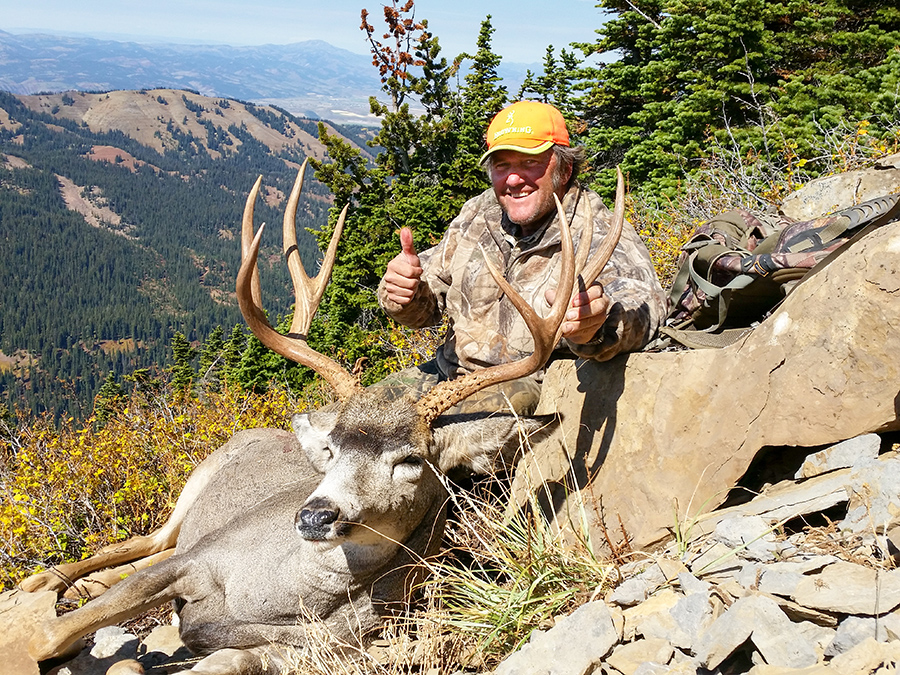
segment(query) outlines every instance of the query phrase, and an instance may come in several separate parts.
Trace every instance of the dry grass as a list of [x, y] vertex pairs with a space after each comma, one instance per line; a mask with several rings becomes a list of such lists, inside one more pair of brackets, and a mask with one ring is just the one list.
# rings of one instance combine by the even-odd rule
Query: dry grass
[[492, 667], [527, 641], [534, 630], [552, 627], [556, 619], [569, 613], [582, 604], [604, 593], [611, 585], [615, 567], [595, 557], [589, 542], [582, 540], [574, 542], [550, 524], [533, 504], [508, 515], [496, 501], [471, 494], [456, 495], [458, 514], [448, 531], [449, 552], [442, 559], [429, 564], [431, 575], [427, 583], [431, 606], [425, 619], [445, 627], [462, 642], [460, 653], [478, 655], [484, 662], [459, 664]]

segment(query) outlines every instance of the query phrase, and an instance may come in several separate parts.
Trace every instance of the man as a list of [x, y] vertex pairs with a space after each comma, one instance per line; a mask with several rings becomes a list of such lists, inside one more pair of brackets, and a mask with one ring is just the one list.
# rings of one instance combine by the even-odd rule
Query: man
[[[504, 109], [492, 120], [487, 133], [487, 152], [481, 157], [493, 187], [466, 203], [437, 246], [417, 254], [409, 227], [400, 230], [401, 252], [388, 265], [378, 291], [379, 303], [399, 323], [415, 328], [439, 324], [445, 311], [450, 321], [448, 333], [434, 360], [418, 369], [427, 380], [450, 379], [468, 371], [522, 358], [531, 351], [532, 341], [524, 321], [490, 276], [482, 256], [489, 255], [506, 278], [541, 315], [546, 315], [554, 298], [560, 249], [560, 233], [554, 194], [562, 201], [577, 248], [583, 227], [593, 226], [592, 250], [599, 247], [610, 225], [612, 215], [595, 193], [581, 188], [576, 179], [583, 160], [582, 148], [572, 148], [562, 114], [548, 104], [523, 100]], [[638, 349], [649, 341], [665, 313], [665, 298], [646, 249], [633, 228], [626, 222], [619, 245], [597, 282], [573, 298], [563, 329], [561, 349], [583, 358], [606, 360], [621, 352]], [[509, 400], [517, 412], [530, 412], [537, 403], [542, 372], [475, 399], [468, 406], [486, 410], [485, 398], [501, 396], [500, 401]], [[588, 201], [593, 209], [593, 223], [587, 223]]]

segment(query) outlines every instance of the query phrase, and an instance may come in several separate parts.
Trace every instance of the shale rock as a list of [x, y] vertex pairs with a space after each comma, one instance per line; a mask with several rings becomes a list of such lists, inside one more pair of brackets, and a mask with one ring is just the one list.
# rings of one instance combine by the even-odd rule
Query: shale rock
[[581, 606], [575, 612], [559, 621], [553, 628], [546, 632], [535, 632], [528, 644], [505, 661], [496, 669], [496, 675], [526, 675], [530, 673], [546, 675], [586, 675], [593, 670], [593, 666], [609, 653], [618, 640], [617, 634], [609, 608], [602, 602], [596, 601]]
[[[514, 486], [515, 503], [524, 503], [529, 491], [541, 485], [563, 525], [574, 514], [587, 513], [593, 542], [621, 540], [626, 533], [635, 548], [647, 548], [665, 541], [677, 525], [688, 529], [701, 513], [711, 511], [721, 503], [763, 447], [791, 446], [819, 449], [866, 433], [899, 428], [897, 397], [900, 390], [900, 277], [896, 263], [900, 249], [900, 222], [873, 231], [807, 282], [801, 283], [778, 310], [741, 341], [723, 349], [622, 355], [606, 363], [558, 361], [548, 368], [539, 413], [561, 412], [563, 422], [522, 461]], [[590, 509], [577, 508], [583, 502], [593, 503]]]
[[[539, 636], [540, 643], [557, 645], [538, 658], [531, 645], [502, 664], [496, 673], [530, 675], [557, 672], [543, 657], [555, 655], [584, 675], [626, 675], [751, 673], [755, 675], [868, 675], [895, 672], [900, 663], [900, 573], [876, 529], [866, 535], [837, 525], [802, 529], [788, 536], [778, 518], [791, 518], [798, 508], [812, 518], [816, 515], [808, 505], [831, 505], [839, 484], [845, 505], [850, 501], [850, 486], [863, 477], [873, 485], [889, 486], [883, 493], [890, 504], [900, 499], [900, 480], [894, 481], [895, 450], [886, 450], [878, 457], [850, 463], [853, 468], [836, 469], [813, 478], [785, 481], [746, 503], [714, 512], [690, 528], [690, 536], [672, 541], [665, 550], [620, 567], [621, 583], [604, 597], [612, 611], [623, 611], [624, 626], [611, 650], [605, 642], [596, 650], [581, 642], [576, 662], [561, 656], [566, 641], [576, 642], [581, 631], [595, 630], [588, 618], [575, 613], [565, 619], [565, 631], [552, 630]], [[881, 436], [857, 439], [858, 447], [888, 447]], [[762, 555], [747, 543], [765, 541]], [[823, 458], [819, 450], [806, 462], [809, 466]]]

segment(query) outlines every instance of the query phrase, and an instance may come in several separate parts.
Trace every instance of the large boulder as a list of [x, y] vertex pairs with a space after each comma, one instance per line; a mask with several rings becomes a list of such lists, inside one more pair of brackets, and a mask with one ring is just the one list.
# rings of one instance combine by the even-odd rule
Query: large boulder
[[621, 537], [623, 528], [635, 548], [649, 548], [668, 537], [677, 522], [688, 525], [694, 517], [719, 506], [762, 448], [786, 446], [813, 447], [837, 442], [866, 433], [900, 428], [900, 264], [900, 222], [872, 232], [828, 266], [803, 281], [776, 312], [743, 339], [725, 349], [629, 354], [606, 362], [558, 361], [547, 372], [539, 413], [561, 412], [562, 424], [524, 458], [514, 481], [514, 496], [520, 505], [535, 489], [543, 505], [579, 532], [589, 531], [596, 549]]
[[815, 179], [786, 197], [781, 206], [781, 212], [798, 221], [810, 220], [871, 199], [900, 191], [900, 153], [877, 160], [871, 169], [861, 169]]

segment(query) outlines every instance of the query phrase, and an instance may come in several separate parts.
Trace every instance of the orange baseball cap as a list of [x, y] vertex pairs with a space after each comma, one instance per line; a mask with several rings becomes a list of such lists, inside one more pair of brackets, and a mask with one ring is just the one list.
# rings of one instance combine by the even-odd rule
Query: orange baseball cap
[[548, 104], [535, 101], [519, 101], [500, 111], [493, 119], [488, 128], [486, 141], [488, 149], [480, 159], [481, 164], [494, 152], [506, 149], [529, 154], [540, 154], [554, 145], [570, 146], [570, 140], [563, 116], [556, 108]]

